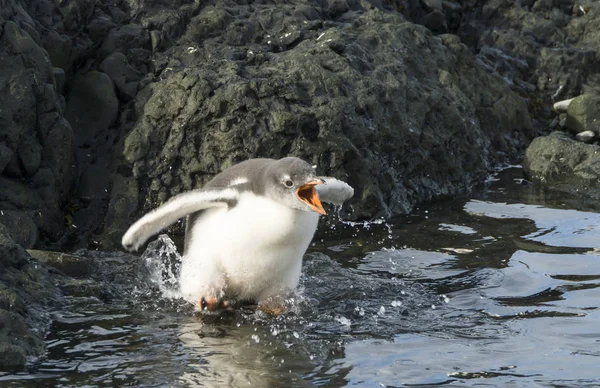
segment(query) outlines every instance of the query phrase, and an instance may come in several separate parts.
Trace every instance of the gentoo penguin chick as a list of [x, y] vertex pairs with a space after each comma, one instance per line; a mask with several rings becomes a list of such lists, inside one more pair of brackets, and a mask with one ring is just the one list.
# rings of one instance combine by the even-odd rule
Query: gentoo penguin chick
[[244, 300], [266, 305], [274, 299], [284, 297], [298, 285], [303, 257], [317, 228], [319, 214], [326, 214], [320, 201], [338, 205], [353, 196], [353, 189], [347, 184], [334, 178], [316, 176], [312, 166], [299, 158], [288, 157], [279, 160], [267, 159], [251, 159], [230, 167], [214, 177], [204, 188], [177, 195], [133, 224], [122, 238], [122, 245], [129, 250], [137, 250], [149, 238], [182, 217], [187, 216], [186, 235], [180, 277], [180, 290], [184, 298], [203, 309], [212, 310], [219, 308], [225, 300]]

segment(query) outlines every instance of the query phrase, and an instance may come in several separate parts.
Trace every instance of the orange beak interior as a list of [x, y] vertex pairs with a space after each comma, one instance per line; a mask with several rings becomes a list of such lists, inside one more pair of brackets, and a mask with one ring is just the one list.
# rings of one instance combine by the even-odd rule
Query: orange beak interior
[[297, 197], [303, 202], [309, 205], [312, 210], [323, 215], [327, 215], [324, 209], [314, 188], [315, 185], [323, 183], [320, 180], [316, 180], [304, 184], [297, 189], [296, 192]]

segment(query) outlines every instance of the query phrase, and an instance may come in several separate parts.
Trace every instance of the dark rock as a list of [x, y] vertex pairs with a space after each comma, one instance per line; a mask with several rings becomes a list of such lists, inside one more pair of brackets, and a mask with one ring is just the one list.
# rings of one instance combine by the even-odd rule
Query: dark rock
[[[252, 47], [253, 56], [226, 61], [222, 60], [229, 37], [234, 35], [250, 46], [261, 41], [263, 51], [275, 39], [297, 30], [285, 28], [282, 19], [265, 16], [293, 14], [281, 8], [251, 13], [249, 21], [235, 23], [232, 15], [210, 9], [222, 16], [211, 20], [212, 31], [191, 22], [185, 35], [171, 48], [162, 73], [139, 93], [135, 103], [137, 120], [125, 139], [123, 154], [142, 193], [136, 215], [156, 206], [175, 194], [201, 186], [213, 175], [232, 164], [250, 157], [280, 157], [291, 153], [318, 165], [320, 172], [346, 178], [357, 190], [353, 207], [355, 217], [387, 216], [408, 211], [416, 201], [456, 191], [483, 174], [501, 152], [508, 152], [531, 134], [531, 126], [524, 101], [511, 94], [502, 80], [477, 66], [471, 52], [455, 37], [446, 35], [436, 38], [426, 29], [407, 22], [397, 14], [369, 11], [355, 15], [352, 23], [331, 24], [321, 31], [304, 30], [302, 40], [290, 49], [268, 53]], [[204, 49], [189, 53], [189, 41], [204, 38]], [[262, 24], [268, 31], [253, 27], [252, 23]]]
[[131, 53], [133, 49], [141, 49], [139, 48], [150, 50], [151, 48], [151, 42], [149, 33], [147, 29], [140, 25], [134, 24], [128, 24], [120, 27], [111, 29], [108, 35], [103, 42], [100, 51], [100, 55], [104, 57], [105, 56], [115, 52], [120, 52], [127, 55]]
[[137, 91], [137, 82], [141, 78], [129, 64], [126, 56], [120, 52], [116, 52], [106, 57], [100, 65], [101, 70], [109, 76], [116, 86], [121, 98], [126, 101], [132, 100]]
[[561, 118], [559, 118], [559, 126], [562, 128], [566, 128], [567, 124], [567, 118], [565, 117]]
[[42, 147], [39, 142], [36, 135], [32, 133], [22, 135], [21, 141], [18, 146], [17, 150], [20, 164], [24, 171], [25, 176], [29, 177], [36, 173], [40, 166], [42, 157], [41, 153], [42, 151]]
[[105, 287], [102, 283], [95, 280], [89, 279], [72, 279], [68, 278], [70, 279], [66, 279], [59, 284], [60, 289], [67, 295], [74, 297], [91, 297], [103, 300], [105, 298], [107, 292]]
[[[537, 98], [549, 101], [562, 100], [585, 93], [600, 94], [600, 85], [597, 81], [600, 71], [600, 64], [597, 60], [600, 43], [600, 36], [597, 32], [600, 24], [600, 4], [596, 2], [585, 2], [585, 8], [577, 6], [582, 2], [575, 3], [564, 1], [540, 0], [533, 2], [494, 0], [473, 3], [465, 8], [465, 13], [459, 33], [464, 41], [470, 43], [475, 50], [492, 49], [503, 54], [497, 56], [495, 62], [501, 75], [510, 82], [514, 90], [519, 91], [517, 79], [537, 86]], [[550, 121], [552, 117], [546, 112], [539, 118]]]
[[[486, 72], [463, 44], [452, 35], [433, 36], [430, 32], [407, 21], [396, 10], [404, 11], [437, 32], [458, 31], [466, 8], [479, 6], [444, 0], [397, 2], [332, 0], [324, 3], [286, 2], [243, 4], [228, 0], [216, 5], [185, 1], [151, 3], [59, 2], [41, 0], [26, 7], [17, 6], [21, 0], [3, 0], [11, 3], [0, 12], [2, 20], [15, 20], [2, 26], [7, 62], [0, 70], [23, 67], [35, 70], [36, 78], [25, 72], [13, 78], [24, 86], [18, 94], [0, 98], [10, 106], [10, 115], [1, 114], [0, 167], [10, 190], [0, 194], [0, 201], [8, 209], [23, 212], [40, 230], [40, 241], [74, 239], [82, 245], [100, 231], [96, 241], [113, 247], [132, 219], [176, 194], [200, 186], [228, 165], [256, 156], [279, 157], [292, 153], [318, 165], [321, 172], [349, 180], [357, 189], [356, 199], [346, 210], [354, 210], [353, 217], [388, 216], [408, 211], [416, 202], [460, 191], [487, 173], [493, 165], [518, 154], [520, 147], [533, 133], [524, 101], [507, 91], [505, 80], [517, 90], [532, 93], [545, 82], [523, 76], [531, 70], [530, 58], [507, 60], [506, 71], [516, 67], [520, 76], [500, 78]], [[537, 38], [551, 35], [554, 27], [568, 28], [564, 14], [540, 8], [546, 20], [542, 30], [531, 32]], [[490, 20], [511, 4], [483, 4], [480, 14]], [[486, 58], [491, 72], [496, 58], [511, 57], [499, 48]], [[480, 40], [492, 49], [497, 37], [490, 34]], [[591, 54], [572, 50], [572, 55], [591, 59]], [[67, 94], [66, 108], [62, 96], [64, 83]]]
[[46, 251], [30, 249], [26, 251], [34, 258], [60, 271], [68, 276], [78, 278], [89, 276], [93, 273], [94, 267], [94, 263], [89, 259], [85, 257], [77, 256], [59, 252]]
[[223, 338], [227, 335], [226, 331], [222, 328], [210, 325], [203, 325], [201, 329], [196, 332], [199, 337], [202, 338]]
[[123, 231], [129, 227], [129, 217], [134, 214], [139, 202], [139, 189], [137, 180], [132, 177], [122, 177], [116, 174], [112, 187], [111, 198], [104, 222], [104, 235], [106, 238], [102, 243], [105, 248], [116, 248], [120, 247]]
[[583, 196], [596, 200], [600, 199], [600, 146], [586, 144], [574, 140], [564, 133], [556, 132], [549, 135], [536, 138], [527, 149], [523, 166], [529, 179], [545, 187], [578, 196]]
[[88, 24], [87, 28], [89, 32], [91, 38], [94, 42], [99, 43], [103, 42], [106, 37], [111, 30], [117, 26], [107, 15], [101, 15], [96, 17]]
[[61, 94], [64, 94], [65, 90], [66, 79], [66, 75], [63, 69], [57, 67], [53, 67], [53, 73], [57, 92]]
[[19, 269], [30, 262], [30, 258], [26, 253], [24, 249], [13, 241], [6, 226], [0, 223], [0, 264], [3, 268], [10, 267]]
[[536, 0], [532, 7], [532, 11], [551, 10], [553, 6], [553, 1], [551, 0]]
[[13, 150], [7, 146], [5, 142], [0, 142], [0, 175], [4, 170], [4, 169], [10, 161], [13, 158], [14, 154]]
[[423, 0], [423, 2], [426, 7], [429, 11], [433, 11], [436, 10], [441, 12], [442, 11], [443, 11], [442, 1], [440, 0]]
[[0, 186], [4, 189], [0, 191], [0, 204], [3, 209], [34, 209], [40, 204], [40, 197], [35, 191], [28, 186], [14, 180], [0, 177]]
[[208, 5], [196, 16], [191, 19], [187, 26], [187, 30], [183, 39], [191, 43], [196, 43], [206, 38], [221, 34], [225, 27], [234, 19], [225, 9], [218, 7]]
[[4, 225], [0, 224], [0, 369], [22, 369], [28, 359], [35, 360], [43, 355], [45, 351], [43, 337], [50, 321], [47, 309], [64, 303], [62, 296], [50, 276], [44, 265], [31, 258], [26, 251], [9, 237], [8, 230]]
[[33, 221], [30, 214], [21, 211], [11, 210], [2, 210], [0, 213], [0, 223], [7, 227], [10, 232], [10, 237], [19, 245], [26, 248], [31, 248], [36, 244], [38, 237], [38, 230], [37, 226]]
[[77, 169], [75, 163], [75, 156], [73, 151], [74, 145], [73, 132], [68, 122], [62, 117], [58, 117], [52, 126], [48, 128], [48, 135], [43, 138], [43, 158], [48, 161], [48, 165], [55, 177], [59, 196], [63, 202], [66, 196], [70, 191], [76, 177]]
[[[0, 342], [0, 369], [5, 370], [20, 370], [25, 366], [27, 361], [25, 353], [22, 347], [12, 344], [8, 344], [4, 342]], [[13, 335], [12, 332], [7, 335]], [[4, 318], [0, 315], [0, 319]], [[0, 323], [5, 324], [1, 320]], [[0, 314], [1, 314], [2, 310], [0, 310]], [[1, 332], [0, 336], [2, 336]]]
[[567, 108], [566, 126], [574, 133], [578, 133], [586, 131], [591, 131], [600, 136], [600, 96], [592, 95], [583, 95], [574, 98]]
[[444, 13], [438, 10], [434, 10], [425, 17], [424, 21], [424, 25], [428, 28], [435, 32], [447, 32], [446, 19]]
[[75, 61], [78, 59], [81, 54], [78, 49], [78, 47], [73, 45], [73, 40], [68, 36], [60, 33], [53, 29], [48, 29], [43, 36], [42, 40], [44, 48], [47, 50], [49, 57], [53, 66], [57, 68], [70, 69]]
[[[72, 186], [75, 177], [74, 154], [70, 127], [57, 125], [62, 119], [62, 100], [55, 87], [56, 80], [60, 81], [57, 71], [51, 66], [48, 54], [39, 44], [44, 35], [31, 28], [33, 21], [25, 12], [25, 8], [16, 5], [10, 0], [11, 5], [3, 8], [15, 22], [7, 21], [3, 26], [0, 42], [0, 148], [0, 160], [2, 189], [0, 193], [0, 209], [17, 211], [6, 222], [16, 228], [12, 232], [15, 239], [27, 246], [35, 242], [38, 234], [31, 229], [34, 224], [51, 238], [58, 236], [62, 228], [61, 206]], [[44, 14], [40, 7], [35, 11]]]
[[87, 144], [87, 149], [96, 136], [101, 136], [105, 132], [114, 124], [118, 114], [119, 103], [115, 93], [113, 83], [108, 75], [102, 72], [95, 71], [91, 71], [85, 74], [77, 76], [74, 80], [70, 88], [67, 104], [67, 108], [66, 117], [73, 129], [77, 147], [80, 147]]

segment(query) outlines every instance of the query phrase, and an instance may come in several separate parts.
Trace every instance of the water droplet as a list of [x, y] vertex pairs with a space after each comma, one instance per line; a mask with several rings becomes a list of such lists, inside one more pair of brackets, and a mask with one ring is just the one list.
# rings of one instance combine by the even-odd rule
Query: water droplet
[[260, 337], [258, 335], [254, 334], [250, 337], [257, 343], [261, 342], [260, 341]]

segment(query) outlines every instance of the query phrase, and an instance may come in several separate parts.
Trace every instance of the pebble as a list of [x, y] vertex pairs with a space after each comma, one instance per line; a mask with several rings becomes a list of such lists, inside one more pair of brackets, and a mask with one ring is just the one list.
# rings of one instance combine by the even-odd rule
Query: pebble
[[579, 133], [575, 135], [575, 138], [579, 141], [586, 143], [592, 143], [596, 137], [594, 132], [590, 130], [586, 131], [584, 131]]
[[573, 100], [573, 98], [571, 98], [571, 99], [559, 101], [553, 104], [553, 107], [556, 112], [561, 113], [566, 113], [569, 105]]

